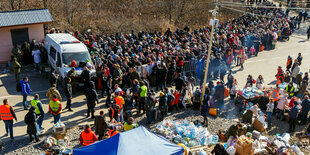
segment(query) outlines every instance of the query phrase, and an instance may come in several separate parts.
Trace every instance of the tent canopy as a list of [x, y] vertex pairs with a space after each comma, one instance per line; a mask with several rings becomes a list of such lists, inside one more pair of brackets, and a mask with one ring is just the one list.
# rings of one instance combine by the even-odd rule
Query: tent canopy
[[78, 149], [74, 149], [73, 154], [76, 155], [84, 155], [89, 154], [96, 155], [100, 154], [111, 155], [126, 155], [130, 154], [141, 155], [179, 155], [183, 153], [183, 147], [176, 145], [172, 143], [166, 139], [151, 132], [141, 125], [140, 127], [124, 132], [118, 134], [112, 137], [107, 139]]

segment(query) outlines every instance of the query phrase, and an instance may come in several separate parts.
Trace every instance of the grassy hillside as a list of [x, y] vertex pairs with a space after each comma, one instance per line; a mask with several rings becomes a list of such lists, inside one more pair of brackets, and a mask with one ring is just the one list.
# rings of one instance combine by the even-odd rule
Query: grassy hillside
[[[192, 29], [201, 27], [209, 23], [211, 15], [208, 11], [213, 8], [213, 0], [0, 0], [0, 10], [3, 11], [23, 9], [30, 9], [49, 8], [55, 22], [48, 27], [55, 27], [63, 30], [67, 29], [71, 31], [80, 30], [78, 31], [83, 31], [89, 28], [96, 32], [110, 33], [121, 32], [128, 32], [133, 29], [137, 31], [143, 30], [146, 31], [162, 31], [168, 28], [174, 29], [178, 27], [182, 28], [186, 25]], [[219, 18], [221, 22], [227, 19], [240, 15], [240, 13], [231, 12], [230, 10], [221, 9], [220, 12]]]

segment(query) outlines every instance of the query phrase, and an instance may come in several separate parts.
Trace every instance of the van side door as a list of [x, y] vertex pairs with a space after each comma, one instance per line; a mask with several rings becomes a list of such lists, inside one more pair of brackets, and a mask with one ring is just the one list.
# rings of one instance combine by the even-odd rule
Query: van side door
[[60, 77], [64, 77], [63, 73], [64, 71], [63, 70], [61, 58], [60, 53], [57, 51], [56, 67], [56, 72], [60, 75], [62, 76]]
[[49, 55], [48, 57], [50, 58], [48, 59], [49, 63], [53, 69], [56, 69], [56, 49], [52, 46], [50, 46]]

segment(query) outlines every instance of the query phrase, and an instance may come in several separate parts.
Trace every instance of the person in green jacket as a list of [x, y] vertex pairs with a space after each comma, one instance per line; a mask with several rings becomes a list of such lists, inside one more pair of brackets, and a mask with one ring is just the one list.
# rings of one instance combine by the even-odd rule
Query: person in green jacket
[[18, 82], [20, 78], [20, 70], [21, 66], [19, 62], [18, 62], [16, 57], [14, 56], [11, 57], [12, 61], [11, 59], [11, 65], [15, 75], [15, 79], [17, 83]]
[[226, 133], [227, 140], [230, 136], [234, 137], [236, 137], [243, 131], [242, 127], [242, 124], [240, 123], [236, 123], [238, 124], [231, 125], [227, 132]]
[[12, 50], [12, 55], [16, 58], [19, 63], [21, 63], [21, 51], [16, 44], [15, 44]]

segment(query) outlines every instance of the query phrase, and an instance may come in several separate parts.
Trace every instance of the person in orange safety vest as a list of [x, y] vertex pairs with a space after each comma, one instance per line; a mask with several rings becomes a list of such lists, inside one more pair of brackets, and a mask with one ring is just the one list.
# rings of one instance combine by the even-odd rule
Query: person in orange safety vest
[[114, 117], [115, 121], [118, 121], [120, 109], [121, 108], [117, 105], [113, 104], [113, 105], [109, 107], [109, 115], [110, 121], [112, 121]]
[[118, 132], [114, 126], [110, 126], [109, 129], [109, 136], [111, 137], [117, 134]]
[[84, 146], [87, 146], [94, 143], [94, 142], [98, 140], [98, 139], [95, 133], [91, 130], [89, 125], [87, 125], [86, 124], [85, 129], [80, 135], [80, 144]]
[[288, 55], [286, 67], [287, 68], [286, 71], [290, 71], [290, 70], [292, 66], [292, 58], [289, 56]]
[[15, 114], [14, 109], [9, 105], [8, 104], [8, 100], [6, 99], [3, 100], [3, 105], [0, 106], [0, 120], [3, 120], [5, 125], [6, 132], [5, 136], [8, 136], [9, 132], [10, 134], [11, 141], [15, 140], [14, 139], [13, 134], [13, 119], [15, 119], [17, 123], [17, 118]]

